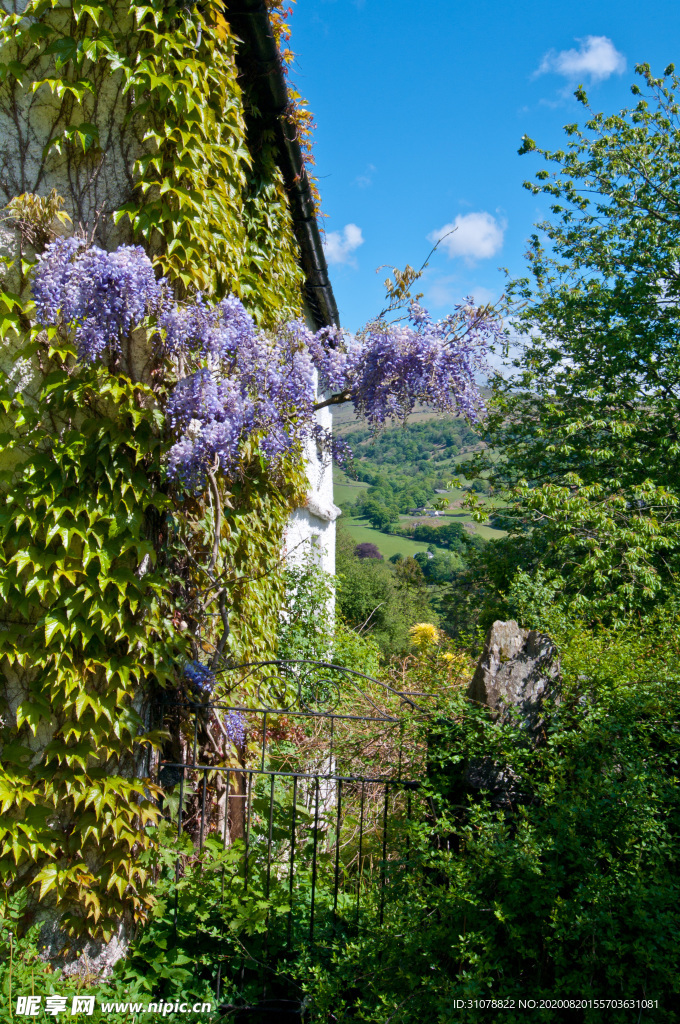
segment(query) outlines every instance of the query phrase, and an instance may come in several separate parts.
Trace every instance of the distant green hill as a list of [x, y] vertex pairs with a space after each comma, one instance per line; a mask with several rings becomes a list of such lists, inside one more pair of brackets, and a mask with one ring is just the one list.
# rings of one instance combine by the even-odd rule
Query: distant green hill
[[[451, 488], [451, 480], [456, 474], [456, 466], [481, 445], [480, 438], [462, 418], [434, 416], [430, 411], [417, 411], [405, 426], [390, 427], [376, 435], [358, 424], [354, 416], [334, 417], [334, 429], [348, 444], [353, 452], [353, 463], [344, 470], [336, 468], [334, 478], [336, 503], [343, 509], [345, 526], [357, 543], [368, 541], [375, 543], [385, 558], [395, 554], [412, 555], [427, 548], [429, 544], [392, 534], [427, 521], [434, 527], [455, 521], [465, 527], [469, 534], [485, 539], [502, 535], [501, 531], [473, 523], [471, 515], [459, 507], [467, 489], [472, 488], [495, 503], [487, 480], [460, 478], [464, 489]], [[431, 507], [446, 498], [451, 503], [439, 518], [414, 515], [414, 510]]]

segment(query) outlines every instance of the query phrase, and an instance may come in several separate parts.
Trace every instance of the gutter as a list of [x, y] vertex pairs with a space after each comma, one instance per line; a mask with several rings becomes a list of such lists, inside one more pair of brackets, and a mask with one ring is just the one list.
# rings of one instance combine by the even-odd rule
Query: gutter
[[317, 327], [339, 325], [339, 314], [330, 282], [307, 171], [293, 125], [286, 117], [289, 101], [283, 65], [273, 33], [265, 0], [225, 0], [224, 7], [226, 19], [241, 43], [237, 51], [237, 64], [246, 84], [247, 92], [265, 129], [273, 130], [279, 157], [278, 162], [289, 198], [294, 230], [300, 253], [300, 261], [305, 277], [304, 294]]

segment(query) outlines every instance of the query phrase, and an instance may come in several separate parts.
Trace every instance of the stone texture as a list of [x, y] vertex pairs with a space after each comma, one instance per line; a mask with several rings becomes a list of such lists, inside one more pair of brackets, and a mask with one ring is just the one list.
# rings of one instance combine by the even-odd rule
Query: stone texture
[[550, 637], [545, 634], [520, 628], [515, 620], [495, 622], [488, 632], [483, 652], [468, 689], [469, 699], [488, 705], [502, 720], [509, 720], [513, 709], [518, 709], [525, 726], [535, 732], [541, 725], [543, 701], [547, 695], [556, 696], [560, 670], [557, 650]]
[[56, 911], [44, 911], [39, 941], [42, 959], [49, 961], [53, 967], [60, 969], [64, 976], [81, 978], [88, 983], [107, 978], [111, 975], [116, 962], [126, 955], [132, 929], [132, 923], [127, 915], [121, 920], [116, 934], [108, 941], [91, 938], [69, 939], [61, 928]]

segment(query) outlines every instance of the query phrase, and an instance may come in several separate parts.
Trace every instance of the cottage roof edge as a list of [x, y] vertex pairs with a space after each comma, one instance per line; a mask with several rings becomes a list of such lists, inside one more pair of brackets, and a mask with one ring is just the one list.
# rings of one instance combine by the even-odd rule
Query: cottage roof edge
[[257, 102], [258, 112], [274, 131], [278, 153], [278, 162], [289, 197], [295, 234], [300, 250], [300, 261], [305, 277], [305, 298], [318, 327], [339, 325], [339, 313], [330, 281], [307, 170], [294, 126], [286, 115], [290, 103], [283, 64], [273, 32], [265, 0], [225, 0], [224, 11], [231, 28], [243, 43], [237, 55], [237, 62]]

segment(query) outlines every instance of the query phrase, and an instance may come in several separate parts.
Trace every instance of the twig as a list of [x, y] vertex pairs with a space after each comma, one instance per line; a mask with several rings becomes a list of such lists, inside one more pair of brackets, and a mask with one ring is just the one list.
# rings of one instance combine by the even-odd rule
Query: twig
[[225, 592], [223, 588], [219, 593], [218, 598], [218, 603], [219, 611], [223, 626], [223, 632], [218, 644], [215, 649], [211, 664], [213, 671], [217, 668], [230, 634], [230, 629], [227, 610], [226, 607]]
[[211, 574], [216, 565], [219, 554], [219, 547], [221, 531], [222, 510], [217, 481], [213, 471], [209, 469], [207, 474], [214, 503], [214, 517], [215, 521], [214, 526], [214, 534], [212, 555], [208, 570]]

